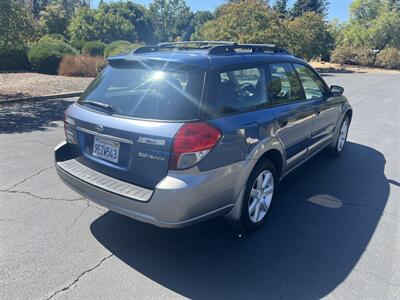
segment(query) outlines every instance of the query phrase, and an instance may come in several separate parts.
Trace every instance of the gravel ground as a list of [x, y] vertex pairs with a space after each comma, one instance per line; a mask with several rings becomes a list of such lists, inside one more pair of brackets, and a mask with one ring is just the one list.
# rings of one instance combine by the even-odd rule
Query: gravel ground
[[0, 73], [0, 100], [5, 99], [35, 96], [39, 96], [62, 93], [75, 92], [83, 91], [94, 78], [71, 77], [41, 74], [37, 73]]
[[72, 99], [17, 103], [0, 106], [0, 299], [267, 299], [400, 299], [400, 132], [399, 113], [400, 75], [380, 74], [323, 74], [328, 83], [342, 85], [354, 109], [348, 143], [341, 158], [333, 159], [320, 155], [300, 168], [281, 183], [267, 225], [254, 234], [240, 236], [219, 219], [181, 230], [166, 230], [139, 223], [105, 209], [77, 195], [59, 180], [54, 169], [53, 147], [63, 139], [63, 112]]

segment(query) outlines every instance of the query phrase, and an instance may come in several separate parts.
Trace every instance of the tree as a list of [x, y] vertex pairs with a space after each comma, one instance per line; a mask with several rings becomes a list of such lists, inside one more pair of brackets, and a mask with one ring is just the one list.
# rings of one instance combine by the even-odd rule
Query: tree
[[329, 4], [327, 0], [296, 0], [291, 11], [291, 15], [294, 17], [298, 17], [303, 15], [304, 13], [309, 12], [314, 12], [323, 16], [326, 16], [328, 8], [328, 4]]
[[29, 42], [34, 41], [37, 37], [37, 29], [33, 17], [29, 10], [24, 6], [13, 1], [5, 0], [0, 0], [0, 45], [16, 45], [25, 44]]
[[125, 2], [118, 2], [106, 4], [104, 3], [100, 4], [99, 9], [105, 12], [105, 14], [112, 13], [121, 17], [130, 22], [136, 31], [137, 37], [138, 42], [153, 43], [154, 41], [153, 28], [151, 20], [148, 9], [144, 5], [136, 4], [130, 1]]
[[356, 0], [351, 3], [349, 10], [350, 12], [350, 20], [365, 23], [369, 22], [377, 17], [382, 11], [384, 7], [384, 0]]
[[288, 14], [287, 5], [288, 0], [276, 0], [272, 8], [273, 11], [277, 13], [277, 14], [283, 18], [285, 18], [287, 15]]
[[282, 45], [285, 39], [281, 39], [282, 29], [281, 22], [277, 14], [269, 11], [268, 7], [262, 4], [258, 1], [249, 1], [247, 2], [241, 2], [226, 4], [219, 8], [218, 17], [204, 24], [199, 31], [199, 35], [204, 39], [209, 40], [230, 40], [243, 43], [277, 43]]
[[188, 35], [187, 33], [191, 28], [191, 21], [193, 17], [193, 14], [190, 9], [186, 4], [184, 0], [154, 0], [150, 5], [150, 14], [154, 28], [154, 33], [157, 41], [161, 42], [174, 41]]
[[400, 48], [400, 15], [393, 7], [393, 1], [383, 0], [354, 0], [350, 7], [350, 21], [344, 26], [343, 31], [340, 37], [341, 42], [357, 47], [361, 47], [366, 48], [373, 52], [374, 58], [380, 52], [387, 47], [391, 47]]
[[213, 19], [214, 17], [212, 13], [208, 11], [199, 11], [195, 13], [193, 18], [192, 19], [191, 31], [190, 38], [192, 40], [197, 40], [201, 39], [200, 33], [199, 32], [202, 26], [207, 22]]
[[314, 12], [305, 12], [302, 16], [286, 21], [286, 25], [288, 44], [288, 48], [297, 56], [303, 57], [308, 60], [320, 57], [327, 57], [331, 49], [333, 49], [334, 41], [329, 29], [329, 26], [321, 15]]
[[71, 40], [100, 41], [107, 43], [117, 40], [122, 40], [135, 41], [137, 38], [134, 26], [127, 20], [122, 17], [111, 12], [106, 14], [105, 11], [100, 9], [96, 10], [83, 7], [78, 9], [67, 30]]
[[43, 30], [48, 34], [65, 34], [69, 22], [68, 17], [68, 12], [64, 8], [64, 7], [58, 4], [49, 4], [45, 9], [45, 10], [40, 13], [39, 23]]

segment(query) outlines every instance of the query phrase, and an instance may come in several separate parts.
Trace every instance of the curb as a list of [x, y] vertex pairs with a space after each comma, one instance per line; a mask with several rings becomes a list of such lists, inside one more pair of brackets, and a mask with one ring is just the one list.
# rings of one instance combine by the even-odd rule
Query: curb
[[68, 93], [54, 94], [42, 96], [25, 97], [19, 98], [0, 100], [0, 104], [7, 103], [12, 103], [28, 101], [34, 101], [45, 100], [61, 98], [66, 98], [77, 97], [81, 95], [83, 93], [81, 92], [72, 92]]

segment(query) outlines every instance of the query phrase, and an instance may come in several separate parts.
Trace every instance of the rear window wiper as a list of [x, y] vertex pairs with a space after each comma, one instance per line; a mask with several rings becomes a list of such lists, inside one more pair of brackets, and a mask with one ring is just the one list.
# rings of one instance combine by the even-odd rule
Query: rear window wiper
[[115, 111], [115, 110], [111, 105], [95, 101], [85, 100], [80, 103], [87, 104], [98, 107], [102, 108], [106, 110], [111, 113], [114, 113]]

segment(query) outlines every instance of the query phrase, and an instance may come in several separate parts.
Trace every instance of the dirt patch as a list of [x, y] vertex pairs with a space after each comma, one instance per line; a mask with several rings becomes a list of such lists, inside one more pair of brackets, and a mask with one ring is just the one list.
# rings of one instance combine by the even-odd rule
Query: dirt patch
[[323, 73], [385, 73], [400, 74], [400, 71], [396, 70], [389, 70], [380, 68], [366, 67], [350, 65], [343, 65], [326, 62], [314, 61], [310, 61], [312, 62], [309, 62], [318, 72]]
[[23, 72], [21, 73], [0, 73], [0, 100], [24, 97], [37, 96], [41, 96], [53, 94], [75, 92], [83, 91], [94, 78], [73, 77], [50, 75]]

